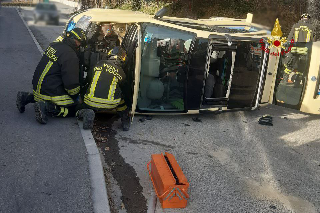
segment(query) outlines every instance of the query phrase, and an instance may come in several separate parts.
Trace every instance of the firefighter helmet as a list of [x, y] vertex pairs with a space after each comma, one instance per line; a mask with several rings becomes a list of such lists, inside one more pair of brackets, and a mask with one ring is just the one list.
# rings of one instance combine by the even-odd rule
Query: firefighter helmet
[[72, 29], [73, 30], [67, 32], [66, 37], [71, 38], [77, 40], [82, 44], [80, 45], [84, 45], [86, 41], [86, 36], [84, 31], [80, 28], [76, 28]]
[[307, 13], [305, 13], [301, 15], [301, 19], [307, 18], [310, 19], [312, 17]]

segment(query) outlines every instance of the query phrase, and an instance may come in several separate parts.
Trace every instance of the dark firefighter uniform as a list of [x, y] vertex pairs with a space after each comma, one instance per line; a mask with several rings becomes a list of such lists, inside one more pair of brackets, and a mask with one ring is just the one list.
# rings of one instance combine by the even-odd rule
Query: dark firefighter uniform
[[79, 60], [78, 56], [76, 52], [77, 48], [70, 39], [64, 39], [63, 42], [56, 42], [51, 44], [46, 50], [41, 60], [38, 65], [34, 74], [32, 83], [33, 85], [33, 92], [35, 101], [49, 101], [59, 106], [69, 106], [75, 103], [74, 100], [77, 96], [80, 91], [79, 76]]
[[313, 30], [313, 26], [306, 20], [299, 20], [299, 22], [293, 25], [288, 37], [288, 41], [291, 41], [291, 39], [294, 39], [294, 42], [308, 42], [313, 41], [313, 37], [314, 33]]
[[[117, 59], [107, 60], [103, 60], [99, 61], [93, 69], [91, 73], [88, 73], [87, 80], [88, 83], [86, 92], [84, 95], [84, 103], [82, 104], [82, 108], [86, 108], [95, 111], [93, 112], [106, 111], [116, 109], [121, 119], [123, 131], [128, 131], [130, 127], [130, 123], [129, 110], [126, 103], [128, 103], [129, 98], [126, 93], [127, 87], [126, 77], [121, 65], [123, 61], [118, 58]], [[87, 120], [90, 125], [85, 125], [89, 128], [92, 128], [92, 116], [91, 118], [91, 122], [88, 118]]]
[[98, 111], [104, 110], [117, 109], [117, 111], [123, 111], [127, 109], [125, 102], [122, 95], [121, 89], [125, 84], [125, 74], [121, 67], [113, 60], [103, 60], [98, 62], [94, 68], [92, 73], [88, 80], [90, 82], [86, 93], [84, 96], [84, 103], [94, 109]]
[[77, 102], [80, 90], [79, 74], [79, 61], [78, 52], [80, 46], [85, 44], [86, 38], [84, 31], [80, 28], [76, 28], [67, 33], [63, 41], [51, 43], [44, 53], [35, 70], [32, 82], [33, 86], [33, 93], [23, 92], [19, 91], [17, 95], [16, 105], [20, 113], [25, 112], [25, 106], [30, 103], [35, 103], [34, 106], [36, 114], [36, 120], [44, 125], [47, 121], [46, 115], [66, 117], [67, 116], [74, 116]]
[[287, 56], [284, 60], [284, 65], [285, 69], [284, 78], [286, 80], [290, 80], [291, 73], [294, 72], [294, 78], [292, 78], [292, 82], [293, 80], [297, 86], [299, 85], [306, 67], [307, 60], [308, 48], [304, 43], [312, 42], [314, 38], [313, 39], [314, 31], [313, 26], [309, 22], [310, 17], [308, 14], [304, 14], [300, 17], [302, 18], [298, 23], [294, 24], [290, 32], [288, 37], [288, 41], [294, 40], [294, 45], [291, 50]]

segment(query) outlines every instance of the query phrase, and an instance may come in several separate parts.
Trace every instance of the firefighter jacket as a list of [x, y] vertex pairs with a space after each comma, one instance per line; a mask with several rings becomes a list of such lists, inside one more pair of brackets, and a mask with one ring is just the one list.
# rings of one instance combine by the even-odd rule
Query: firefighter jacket
[[56, 105], [65, 106], [74, 104], [74, 99], [77, 97], [80, 90], [79, 77], [79, 59], [77, 53], [76, 45], [74, 41], [70, 39], [66, 38], [61, 42], [55, 42], [51, 43], [45, 51], [35, 71], [32, 82], [33, 84], [33, 90], [34, 96], [36, 101], [50, 101], [56, 104]]
[[290, 32], [288, 37], [288, 41], [291, 41], [291, 39], [294, 39], [294, 42], [308, 42], [313, 41], [314, 30], [313, 27], [308, 21], [300, 20], [298, 23], [294, 24]]
[[121, 89], [125, 86], [125, 74], [123, 70], [120, 65], [116, 64], [114, 60], [100, 60], [97, 64], [93, 69], [91, 74], [88, 77], [89, 83], [87, 91], [84, 97], [84, 102], [91, 107], [98, 109], [112, 109], [116, 108], [124, 102], [122, 99], [122, 93]]
[[305, 69], [305, 63], [307, 62], [308, 58], [308, 47], [307, 43], [313, 41], [314, 39], [314, 29], [312, 25], [308, 21], [304, 20], [300, 20], [298, 23], [294, 24], [290, 32], [288, 37], [288, 41], [294, 40], [294, 44], [293, 47], [290, 47], [291, 51], [289, 53], [283, 60], [285, 68], [284, 72], [288, 74], [290, 74], [294, 69], [297, 74], [298, 74], [302, 75]]

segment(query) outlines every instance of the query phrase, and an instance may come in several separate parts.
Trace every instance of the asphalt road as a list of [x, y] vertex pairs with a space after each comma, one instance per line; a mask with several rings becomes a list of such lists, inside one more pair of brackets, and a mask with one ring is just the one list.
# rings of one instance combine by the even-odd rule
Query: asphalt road
[[[235, 112], [230, 112], [217, 115], [207, 114], [198, 116], [202, 122], [194, 122], [191, 115], [179, 116], [155, 116], [152, 120], [138, 121], [143, 116], [136, 116], [129, 132], [121, 132], [119, 118], [105, 115], [98, 115], [95, 124], [93, 134], [105, 158], [105, 169], [112, 212], [145, 212], [152, 190], [152, 185], [145, 166], [151, 160], [151, 155], [167, 151], [174, 154], [190, 183], [189, 193], [190, 197], [187, 208], [176, 210], [169, 209], [165, 210], [161, 209], [158, 201], [156, 212], [199, 212], [203, 213], [214, 212], [275, 212], [316, 213], [320, 212], [320, 136], [318, 132], [320, 121], [319, 116], [305, 114], [297, 111], [269, 105], [257, 111]], [[45, 29], [40, 26], [35, 26], [40, 33], [35, 36], [41, 40], [41, 35], [48, 40], [59, 35], [54, 27]], [[257, 119], [266, 113], [274, 116], [274, 127], [258, 125]]]
[[56, 5], [58, 10], [60, 11], [59, 16], [59, 26], [53, 25], [47, 25], [43, 22], [39, 22], [36, 24], [34, 24], [33, 13], [34, 8], [30, 7], [24, 7], [21, 11], [22, 15], [24, 18], [30, 29], [37, 39], [37, 40], [42, 48], [42, 49], [46, 49], [50, 43], [56, 39], [63, 31], [66, 23], [69, 18], [68, 17], [68, 13], [69, 15], [72, 11], [74, 9], [70, 7], [60, 3], [54, 2]]
[[2, 8], [0, 19], [0, 87], [1, 91], [0, 96], [1, 103], [0, 108], [0, 213], [37, 212], [93, 212], [91, 197], [91, 188], [86, 151], [84, 144], [76, 119], [50, 119], [48, 125], [41, 125], [35, 121], [33, 106], [28, 104], [25, 113], [20, 114], [15, 105], [17, 91], [32, 91], [31, 82], [34, 70], [41, 56], [21, 19], [14, 8]]

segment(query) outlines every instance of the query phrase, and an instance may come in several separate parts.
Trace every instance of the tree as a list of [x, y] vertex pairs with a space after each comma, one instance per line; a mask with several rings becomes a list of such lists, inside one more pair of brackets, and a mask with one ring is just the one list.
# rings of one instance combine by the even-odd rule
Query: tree
[[317, 39], [319, 40], [320, 36], [320, 1], [318, 0], [308, 0], [308, 13], [310, 14], [312, 23], [314, 25], [315, 29], [315, 34]]
[[135, 10], [140, 10], [141, 8], [142, 1], [141, 3], [141, 1], [143, 0], [132, 0], [132, 9]]

